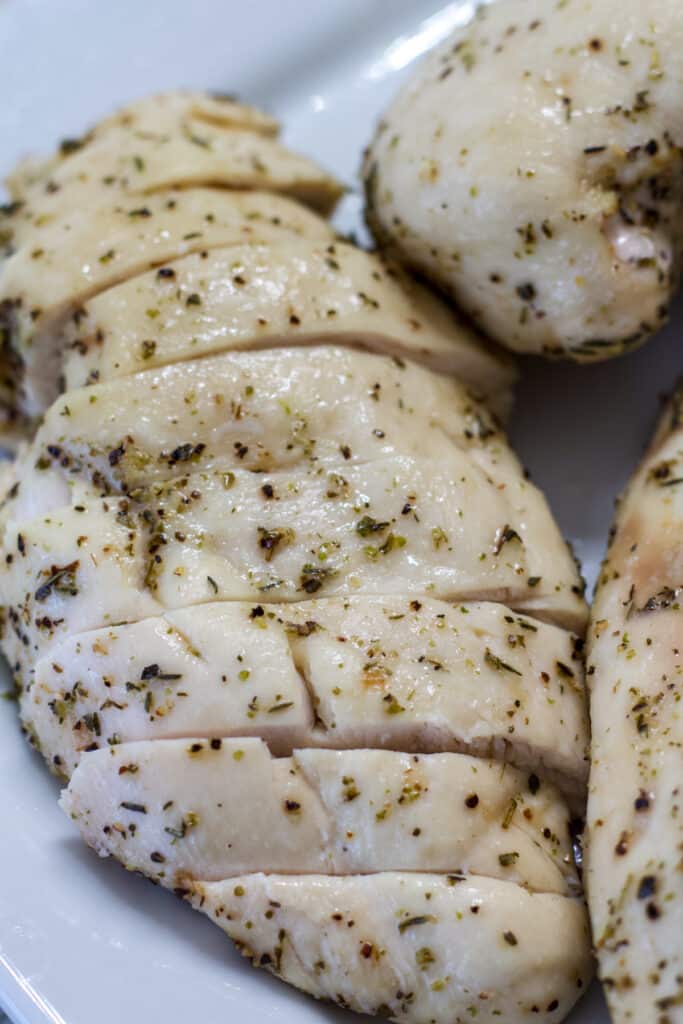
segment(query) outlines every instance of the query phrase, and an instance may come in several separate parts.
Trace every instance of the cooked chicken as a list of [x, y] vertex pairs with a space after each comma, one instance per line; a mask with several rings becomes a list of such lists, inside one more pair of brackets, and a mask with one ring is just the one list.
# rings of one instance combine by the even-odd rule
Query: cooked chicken
[[[103, 218], [111, 229], [102, 236], [100, 223], [88, 225], [109, 243], [118, 237], [112, 221], [117, 220], [128, 244], [110, 248], [112, 262], [83, 263], [84, 239], [68, 235], [73, 245], [74, 267], [59, 246], [42, 250], [43, 273], [36, 279], [33, 260], [24, 249], [8, 262], [0, 286], [0, 301], [6, 295], [5, 318], [11, 341], [22, 361], [25, 381], [18, 400], [29, 414], [40, 412], [56, 394], [56, 367], [67, 349], [65, 372], [67, 388], [123, 376], [147, 368], [232, 348], [260, 348], [334, 341], [407, 356], [437, 369], [454, 372], [505, 413], [509, 406], [512, 368], [490, 352], [434, 298], [395, 269], [349, 245], [329, 245], [333, 237], [326, 224], [300, 208], [287, 220], [289, 200], [264, 194], [225, 193], [220, 203], [209, 190], [196, 190], [188, 203], [182, 194], [169, 214], [164, 199], [153, 231], [143, 231], [133, 240], [125, 210]], [[223, 208], [223, 219], [214, 214], [211, 227], [187, 242], [185, 229], [205, 207]], [[112, 289], [121, 279], [193, 249], [202, 249], [193, 256], [144, 274]], [[319, 236], [297, 246], [291, 236], [305, 233]], [[270, 239], [274, 244], [267, 248], [252, 244]], [[215, 244], [232, 246], [208, 253]], [[234, 244], [248, 236], [249, 246]], [[370, 281], [374, 294], [363, 291]], [[58, 243], [63, 227], [53, 233]], [[95, 292], [99, 298], [82, 305]], [[41, 301], [39, 317], [32, 315]]]
[[615, 355], [641, 342], [662, 324], [679, 277], [682, 246], [683, 167], [680, 146], [683, 136], [683, 11], [677, 0], [590, 0], [548, 4], [537, 0], [503, 0], [478, 9], [476, 18], [437, 48], [390, 106], [369, 149], [364, 167], [370, 225], [379, 241], [444, 288], [488, 335], [516, 350], [592, 360]]
[[177, 889], [233, 938], [245, 956], [307, 992], [355, 1010], [410, 1024], [477, 1019], [482, 1024], [520, 1024], [541, 1018], [555, 1023], [563, 1018], [585, 986], [591, 974], [588, 931], [580, 902], [555, 894], [528, 893], [523, 887], [495, 879], [428, 874], [384, 872], [376, 875], [335, 877], [311, 875], [250, 874], [217, 882], [191, 882]]
[[[85, 344], [78, 328], [85, 316], [83, 302], [122, 281], [177, 258], [197, 251], [201, 267], [205, 267], [208, 252], [217, 246], [288, 241], [304, 236], [320, 244], [330, 244], [336, 236], [327, 222], [286, 197], [262, 193], [199, 188], [182, 191], [163, 191], [147, 197], [143, 208], [135, 197], [95, 208], [79, 207], [41, 227], [36, 244], [24, 245], [4, 263], [0, 277], [0, 316], [6, 333], [6, 356], [11, 355], [18, 368], [10, 397], [12, 405], [30, 417], [42, 413], [58, 393], [61, 362], [66, 346]], [[170, 268], [162, 267], [160, 280], [167, 284], [173, 279]], [[148, 315], [143, 336], [156, 326]]]
[[[117, 530], [125, 542], [133, 587], [146, 586], [166, 608], [181, 607], [212, 599], [297, 600], [305, 594], [401, 593], [428, 594], [451, 600], [476, 599], [501, 600], [521, 611], [530, 606], [548, 618], [582, 625], [581, 606], [572, 589], [576, 581], [567, 556], [557, 568], [554, 562], [566, 552], [559, 538], [528, 532], [523, 512], [515, 507], [513, 494], [500, 490], [463, 452], [453, 449], [440, 461], [395, 455], [345, 467], [343, 473], [294, 468], [261, 475], [245, 471], [191, 472], [124, 503], [77, 494], [75, 506], [50, 512], [48, 516], [8, 526], [7, 544], [15, 532], [22, 555], [0, 569], [0, 583], [6, 604], [22, 604], [27, 577], [39, 587], [50, 558], [55, 565], [105, 559]], [[75, 584], [86, 607], [91, 611], [88, 580], [75, 570]], [[96, 574], [91, 580], [96, 592], [100, 589]]]
[[158, 614], [162, 608], [144, 581], [148, 539], [144, 531], [136, 528], [124, 506], [112, 503], [115, 510], [108, 514], [100, 501], [86, 505], [80, 503], [21, 525], [19, 529], [9, 526], [3, 538], [3, 572], [0, 584], [4, 628], [3, 649], [16, 676], [24, 678], [35, 658], [55, 640], [81, 631]]
[[[140, 375], [127, 381], [71, 393], [52, 408], [31, 452], [27, 471], [4, 509], [9, 549], [23, 548], [23, 557], [0, 565], [0, 589], [5, 604], [30, 616], [35, 587], [40, 591], [58, 567], [88, 564], [75, 583], [80, 599], [64, 601], [58, 589], [40, 603], [65, 627], [83, 608], [89, 620], [76, 628], [92, 628], [123, 617], [106, 611], [101, 599], [88, 594], [101, 591], [90, 560], [122, 568], [120, 593], [106, 592], [119, 608], [127, 587], [151, 589], [166, 608], [208, 600], [217, 595], [234, 599], [299, 599], [303, 593], [414, 592], [455, 599], [494, 599], [574, 629], [582, 629], [585, 612], [575, 566], [539, 493], [523, 477], [503, 439], [461, 436], [466, 452], [447, 442], [441, 427], [432, 427], [435, 450], [423, 455], [428, 426], [412, 438], [390, 429], [390, 418], [362, 423], [362, 401], [369, 419], [388, 407], [387, 417], [418, 416], [404, 383], [419, 371], [383, 366], [384, 398], [374, 402], [372, 386], [365, 392], [360, 374], [370, 357], [322, 349], [314, 361], [286, 353], [220, 358], [221, 363], [249, 358], [251, 373], [232, 377], [233, 396], [205, 406], [199, 375], [216, 385], [218, 361], [208, 360]], [[117, 502], [79, 484], [70, 500], [69, 492], [83, 469], [100, 488], [106, 475], [128, 495]], [[323, 368], [335, 355], [338, 380], [345, 360], [351, 360], [344, 397], [324, 403], [325, 391], [336, 390]], [[197, 405], [170, 405], [178, 413], [169, 420], [166, 404], [174, 393], [170, 374]], [[125, 420], [143, 428], [120, 439], [121, 409], [141, 403], [146, 417], [125, 414]], [[353, 461], [364, 435], [380, 449], [368, 462]], [[258, 476], [237, 467], [251, 459], [253, 468], [280, 463], [286, 468]], [[383, 455], [393, 438], [398, 449], [421, 446], [414, 456]], [[23, 505], [33, 514], [44, 487], [46, 516], [24, 519]], [[465, 395], [462, 424], [480, 423]], [[271, 377], [257, 370], [272, 366], [274, 357], [282, 369]], [[341, 447], [351, 457], [324, 464]], [[240, 441], [225, 430], [238, 420]], [[392, 409], [391, 391], [406, 399]], [[191, 420], [194, 407], [207, 410], [201, 419]], [[98, 405], [100, 420], [92, 424], [92, 404]], [[159, 416], [153, 415], [153, 392], [158, 394]], [[200, 429], [207, 443], [188, 433]], [[237, 417], [225, 423], [226, 407]]]
[[[326, 244], [317, 237], [296, 243], [290, 237], [264, 246], [242, 245], [190, 256], [158, 271], [151, 271], [108, 291], [88, 303], [77, 320], [67, 323], [64, 342], [72, 350], [66, 364], [67, 388], [123, 376], [145, 369], [227, 349], [264, 348], [329, 341], [351, 344], [419, 361], [437, 370], [452, 373], [505, 410], [513, 374], [511, 365], [484, 347], [482, 340], [456, 321], [444, 305], [395, 267], [347, 243]], [[143, 344], [138, 340], [151, 333], [155, 337]], [[149, 310], [159, 311], [150, 325]]]
[[268, 137], [279, 137], [280, 124], [264, 111], [243, 102], [238, 96], [224, 93], [180, 89], [169, 92], [143, 97], [99, 121], [88, 133], [86, 138], [99, 138], [122, 127], [139, 132], [170, 132], [174, 130], [179, 118], [188, 118], [213, 126], [249, 130]]
[[30, 662], [61, 636], [211, 600], [298, 601], [309, 595], [397, 594], [428, 595], [450, 600], [496, 600], [570, 627], [583, 625], [583, 609], [571, 575], [559, 576], [554, 562], [567, 553], [559, 540], [544, 547], [521, 520], [499, 490], [455, 449], [446, 464], [395, 456], [321, 475], [290, 471], [257, 475], [243, 470], [192, 474], [152, 490], [145, 500], [98, 498], [78, 487], [71, 504], [34, 519], [7, 524], [4, 549], [12, 555], [0, 563], [0, 593], [9, 625], [4, 648], [19, 677], [30, 671]]
[[[524, 777], [490, 763], [457, 755], [411, 755], [374, 751], [296, 751], [291, 759], [273, 760], [259, 740], [127, 743], [83, 758], [61, 803], [101, 854], [114, 853], [130, 870], [140, 870], [182, 895], [191, 896], [256, 962], [315, 995], [328, 996], [363, 1012], [399, 1000], [390, 1010], [393, 1019], [418, 1022], [446, 1019], [474, 997], [489, 1021], [500, 1017], [497, 986], [506, 985], [507, 1020], [518, 1021], [541, 1010], [559, 1020], [591, 973], [581, 904], [565, 895], [573, 888], [566, 817], [552, 792], [530, 797]], [[514, 956], [519, 946], [531, 952], [512, 979], [504, 969], [506, 948]], [[481, 971], [474, 966], [472, 945], [486, 938], [491, 948], [476, 955], [486, 961]], [[239, 875], [240, 864], [264, 865], [269, 875]], [[374, 971], [365, 978], [355, 964], [373, 960]], [[549, 934], [538, 947], [538, 928], [549, 922]], [[428, 874], [392, 874], [393, 870], [432, 871]]]
[[23, 722], [58, 773], [69, 777], [84, 749], [112, 742], [175, 737], [261, 736], [276, 754], [289, 754], [295, 746], [383, 747], [408, 751], [460, 751], [507, 761], [537, 776], [554, 779], [579, 806], [586, 782], [588, 729], [581, 682], [580, 642], [565, 631], [513, 613], [500, 604], [450, 605], [428, 598], [364, 597], [316, 600], [284, 606], [228, 602], [166, 612], [163, 616], [71, 635], [54, 643], [23, 680], [22, 707]]
[[683, 1018], [683, 900], [681, 791], [683, 736], [680, 594], [683, 590], [683, 392], [679, 392], [665, 412], [658, 434], [620, 504], [614, 535], [601, 575], [590, 627], [590, 669], [593, 740], [589, 803], [588, 891], [601, 973], [615, 1024], [630, 1021], [680, 1022]]
[[189, 739], [122, 744], [83, 759], [62, 799], [62, 807], [76, 821], [86, 841], [103, 855], [114, 855], [130, 870], [142, 871], [171, 888], [191, 878], [212, 881], [261, 870], [280, 873], [365, 874], [388, 870], [414, 870], [496, 877], [522, 884], [531, 891], [576, 894], [578, 881], [572, 855], [568, 812], [557, 792], [547, 784], [534, 793], [525, 774], [499, 764], [454, 753], [421, 755], [379, 750], [295, 750], [292, 757], [273, 758], [261, 739]]
[[86, 202], [93, 208], [120, 196], [143, 197], [168, 187], [215, 186], [285, 193], [326, 215], [331, 212], [344, 190], [337, 181], [308, 159], [277, 143], [278, 124], [252, 108], [195, 93], [176, 92], [149, 98], [118, 111], [81, 139], [65, 139], [56, 157], [35, 165], [23, 164], [7, 182], [12, 200], [22, 206], [11, 213], [10, 227], [14, 229], [14, 246], [36, 238], [35, 232], [45, 221]]
[[[249, 930], [257, 962], [313, 994], [417, 1024], [452, 1024], [465, 1016], [518, 1022], [539, 1013], [556, 1022], [577, 998], [590, 973], [586, 920], [572, 855], [574, 823], [585, 802], [588, 735], [580, 638], [586, 617], [580, 575], [541, 494], [528, 481], [485, 401], [505, 413], [513, 371], [438, 301], [397, 267], [337, 239], [325, 221], [295, 203], [299, 197], [326, 213], [339, 191], [322, 171], [278, 146], [274, 121], [236, 103], [183, 94], [144, 101], [105, 122], [43, 166], [22, 168], [14, 178], [13, 254], [0, 267], [5, 366], [0, 381], [9, 421], [38, 413], [65, 386], [2, 481], [0, 587], [6, 653], [19, 688], [23, 728], [55, 773], [72, 782], [62, 801], [92, 846], [185, 895], [243, 943]], [[233, 898], [258, 916], [226, 909]]]
[[508, 410], [513, 372], [509, 364], [491, 352], [435, 298], [396, 269], [349, 245], [336, 243], [328, 223], [286, 198], [267, 194], [197, 189], [148, 197], [145, 216], [131, 226], [131, 210], [125, 206], [99, 208], [94, 217], [83, 209], [44, 230], [40, 250], [23, 248], [6, 263], [0, 282], [0, 302], [11, 348], [21, 365], [20, 393], [13, 398], [30, 416], [41, 412], [56, 396], [60, 361], [67, 350], [66, 383], [69, 388], [136, 372], [145, 368], [231, 348], [258, 348], [332, 340], [406, 355], [457, 375], [493, 400], [503, 413]]
[[395, 360], [330, 346], [308, 350], [286, 349], [225, 354], [145, 371], [131, 377], [70, 392], [68, 399], [57, 401], [48, 411], [34, 445], [37, 456], [60, 462], [68, 454], [71, 468], [76, 464], [127, 490], [176, 477], [185, 470], [240, 467], [261, 471], [302, 464], [349, 465], [397, 452], [436, 455], [455, 446], [469, 451], [472, 458], [500, 483], [506, 477], [521, 478], [518, 463], [489, 413], [459, 382]]
[[[7, 183], [13, 201], [0, 214], [0, 240], [11, 258], [0, 283], [0, 325], [4, 340], [0, 373], [0, 403], [7, 439], [56, 396], [60, 351], [51, 336], [71, 310], [78, 313], [79, 302], [106, 286], [173, 256], [247, 237], [249, 225], [239, 224], [246, 212], [238, 207], [251, 204], [249, 197], [237, 196], [238, 209], [221, 190], [257, 190], [253, 201], [255, 217], [267, 217], [268, 225], [255, 239], [267, 242], [274, 235], [272, 217], [279, 218], [276, 197], [259, 196], [258, 192], [288, 194], [325, 214], [331, 212], [343, 190], [336, 181], [307, 159], [286, 150], [276, 140], [278, 124], [259, 112], [226, 99], [179, 92], [142, 100], [108, 118], [81, 140], [65, 140], [58, 155], [40, 164], [23, 164]], [[295, 212], [295, 223], [313, 227], [317, 219], [301, 208]], [[333, 234], [321, 222], [312, 232], [316, 238]], [[292, 203], [282, 202], [285, 224], [292, 217]], [[182, 187], [182, 197], [168, 190]], [[181, 204], [182, 213], [175, 215], [173, 207]]]
[[[262, 471], [301, 465], [317, 470], [323, 466], [342, 477], [353, 464], [371, 462], [397, 451], [422, 457], [455, 459], [454, 443], [505, 492], [521, 533], [536, 537], [544, 567], [530, 573], [531, 593], [523, 607], [579, 630], [585, 619], [581, 585], [572, 560], [539, 492], [524, 479], [517, 461], [486, 411], [455, 380], [440, 378], [413, 365], [331, 347], [304, 353], [290, 350], [229, 354], [148, 371], [126, 379], [72, 392], [50, 409], [35, 441], [32, 456], [41, 470], [56, 462], [70, 480], [80, 471], [101, 484], [103, 480], [133, 496], [138, 488], [179, 477], [183, 470], [229, 473], [240, 467]], [[507, 533], [507, 519], [497, 524], [512, 548], [516, 539]]]
[[52, 170], [74, 153], [79, 151], [86, 142], [101, 138], [111, 131], [127, 130], [145, 135], [174, 132], [187, 117], [206, 124], [251, 131], [269, 137], [278, 137], [279, 123], [262, 111], [238, 101], [235, 97], [187, 90], [177, 90], [143, 98], [103, 119], [80, 139], [66, 139], [62, 141], [57, 152], [50, 158], [41, 160], [30, 158], [22, 161], [8, 177], [6, 186], [15, 200], [22, 197], [34, 186], [49, 180]]

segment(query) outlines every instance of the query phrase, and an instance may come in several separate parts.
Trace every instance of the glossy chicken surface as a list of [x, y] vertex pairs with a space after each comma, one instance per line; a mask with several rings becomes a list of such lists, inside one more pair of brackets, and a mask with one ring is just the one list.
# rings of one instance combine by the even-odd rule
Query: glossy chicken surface
[[662, 325], [680, 277], [683, 195], [683, 11], [678, 0], [561, 0], [501, 0], [479, 8], [475, 18], [432, 51], [384, 114], [364, 161], [368, 222], [379, 243], [447, 291], [482, 330], [512, 350], [588, 361], [613, 357], [638, 345]]
[[589, 670], [593, 740], [588, 812], [588, 893], [600, 971], [615, 1022], [646, 1020], [677, 1022], [683, 1018], [683, 876], [682, 872], [683, 826], [680, 809], [683, 760], [683, 714], [681, 710], [681, 595], [683, 583], [683, 426], [681, 415], [683, 396], [680, 387], [664, 413], [655, 439], [621, 500], [609, 551], [603, 566], [589, 630]]

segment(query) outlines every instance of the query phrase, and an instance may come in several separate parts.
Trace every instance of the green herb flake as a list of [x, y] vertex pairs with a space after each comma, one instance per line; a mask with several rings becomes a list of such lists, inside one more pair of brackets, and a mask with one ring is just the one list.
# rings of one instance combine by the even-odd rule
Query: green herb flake
[[522, 673], [511, 665], [505, 662], [496, 655], [487, 647], [485, 653], [485, 662], [497, 671], [505, 671], [521, 677]]
[[407, 929], [429, 923], [436, 923], [436, 918], [432, 915], [419, 915], [405, 919], [398, 924], [399, 933], [404, 933]]

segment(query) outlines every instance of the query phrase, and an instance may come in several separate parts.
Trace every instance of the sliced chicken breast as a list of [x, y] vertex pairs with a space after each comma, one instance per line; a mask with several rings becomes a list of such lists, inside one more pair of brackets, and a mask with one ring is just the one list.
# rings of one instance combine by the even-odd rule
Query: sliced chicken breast
[[590, 626], [590, 679], [593, 740], [589, 801], [588, 890], [600, 971], [615, 1024], [630, 1021], [680, 1022], [683, 1018], [683, 820], [680, 809], [683, 766], [683, 735], [680, 595], [683, 591], [683, 394], [680, 390], [664, 414], [659, 432], [620, 504], [613, 539], [602, 570]]
[[71, 353], [65, 370], [67, 389], [127, 375], [149, 368], [228, 349], [265, 348], [330, 341], [405, 357], [457, 376], [504, 411], [508, 406], [513, 367], [486, 347], [482, 340], [454, 318], [445, 306], [396, 267], [347, 243], [324, 244], [318, 237], [296, 243], [290, 238], [266, 246], [246, 245], [190, 256], [158, 271], [150, 271], [96, 298], [66, 327], [64, 343]]
[[143, 97], [134, 101], [99, 121], [87, 137], [99, 138], [111, 131], [121, 127], [137, 132], [172, 131], [180, 119], [190, 118], [197, 122], [228, 129], [235, 128], [247, 130], [269, 137], [277, 137], [280, 132], [280, 123], [264, 111], [245, 102], [237, 96], [214, 91], [210, 92], [185, 89], [179, 89]]
[[504, 0], [478, 8], [476, 17], [433, 51], [386, 112], [365, 161], [368, 221], [378, 240], [449, 292], [480, 327], [492, 337], [515, 350], [593, 360], [619, 354], [644, 340], [662, 325], [679, 279], [682, 246], [683, 166], [679, 149], [683, 132], [683, 13], [677, 0], [593, 0], [549, 4], [534, 0]]
[[[162, 192], [173, 185], [206, 185], [293, 193], [309, 200], [313, 206], [329, 212], [342, 190], [334, 181], [308, 161], [282, 149], [271, 137], [278, 132], [275, 122], [251, 108], [194, 93], [176, 93], [145, 100], [118, 113], [81, 140], [65, 140], [58, 156], [39, 165], [23, 165], [7, 184], [14, 200], [3, 210], [0, 232], [7, 253], [19, 251], [12, 265], [9, 294], [5, 291], [0, 316], [13, 335], [22, 310], [21, 280], [26, 263], [51, 263], [51, 245], [64, 228], [75, 228], [76, 249], [99, 248], [97, 241], [108, 233], [108, 217], [121, 206], [136, 222], [154, 213], [152, 192]], [[30, 379], [26, 401], [16, 378], [23, 375], [23, 357], [17, 360], [15, 349], [4, 353], [0, 387], [6, 443], [13, 443], [14, 432], [26, 433], [26, 419], [45, 408], [45, 397], [36, 404]], [[96, 254], [97, 263], [84, 263], [81, 273], [91, 277], [111, 277], [122, 257], [111, 244]], [[28, 312], [41, 321], [38, 332], [51, 327], [42, 294], [28, 304]], [[37, 378], [59, 374], [53, 358], [42, 376], [36, 359], [33, 365]], [[186, 233], [195, 238], [206, 230], [203, 218]], [[204, 170], [196, 166], [196, 150], [205, 153]], [[194, 159], [198, 174], [187, 181], [187, 172]], [[20, 328], [23, 334], [35, 335], [29, 320]], [[44, 382], [38, 387], [53, 397], [55, 392]], [[211, 138], [195, 130], [202, 125], [210, 130]], [[157, 169], [148, 165], [143, 150]], [[160, 253], [160, 263], [168, 257]], [[116, 239], [126, 249], [123, 239]]]
[[[196, 252], [200, 267], [206, 267], [208, 252], [217, 246], [271, 242], [302, 237], [329, 244], [336, 236], [326, 221], [287, 197], [261, 192], [245, 192], [203, 188], [180, 191], [165, 190], [146, 197], [142, 206], [139, 197], [119, 197], [95, 208], [86, 205], [71, 208], [61, 218], [52, 218], [36, 229], [35, 236], [4, 263], [0, 277], [0, 322], [7, 333], [3, 359], [13, 369], [7, 417], [14, 409], [29, 417], [42, 413], [58, 393], [65, 349], [72, 343], [84, 347], [84, 333], [77, 328], [85, 318], [84, 302], [115, 284], [172, 260]], [[154, 300], [144, 310], [144, 337], [154, 328]], [[167, 287], [173, 273], [164, 266], [159, 281]], [[140, 348], [140, 338], [135, 338], [134, 349]], [[94, 329], [93, 344], [99, 336]]]
[[420, 286], [385, 262], [335, 239], [326, 223], [294, 200], [327, 213], [341, 190], [323, 171], [278, 146], [276, 123], [250, 108], [185, 92], [144, 101], [109, 118], [46, 162], [18, 171], [1, 236], [9, 254], [0, 270], [0, 319], [5, 343], [0, 389], [8, 423], [21, 423], [67, 385], [0, 484], [2, 646], [19, 685], [23, 728], [55, 773], [71, 781], [62, 801], [91, 845], [182, 895], [217, 920], [255, 961], [317, 996], [416, 1024], [449, 1024], [466, 1018], [559, 1021], [590, 976], [588, 933], [571, 843], [585, 795], [587, 729], [581, 644], [566, 628], [583, 629], [586, 617], [581, 578], [542, 496], [528, 481], [482, 397], [505, 410], [511, 370]]
[[295, 750], [292, 757], [273, 758], [261, 739], [231, 739], [191, 739], [125, 743], [83, 758], [61, 800], [62, 808], [75, 820], [85, 840], [103, 856], [113, 855], [129, 869], [139, 871], [172, 888], [192, 879], [219, 880], [248, 872], [363, 874], [386, 870], [414, 870], [496, 877], [523, 884], [531, 891], [577, 893], [567, 807], [551, 785], [530, 794], [527, 776], [511, 768], [459, 754], [410, 754], [376, 750]]
[[233, 939], [246, 957], [308, 993], [354, 1010], [412, 1024], [472, 1019], [485, 1024], [497, 1024], [501, 1019], [514, 1024], [541, 1019], [555, 1023], [563, 1019], [591, 977], [587, 922], [581, 902], [555, 894], [534, 894], [515, 884], [493, 879], [388, 872], [373, 875], [336, 877], [251, 874], [218, 882], [192, 883], [178, 889]]
[[437, 461], [395, 456], [330, 472], [282, 471], [274, 473], [192, 473], [153, 491], [142, 499], [153, 517], [146, 580], [165, 607], [178, 607], [204, 601], [212, 592], [225, 599], [300, 600], [304, 594], [424, 593], [451, 600], [474, 599], [501, 600], [522, 611], [530, 601], [535, 609], [544, 604], [551, 619], [559, 592], [570, 595], [563, 609], [574, 608], [567, 576], [556, 575], [542, 537], [529, 534], [512, 501], [463, 453], [453, 448]]
[[[226, 243], [220, 207], [230, 200], [218, 190], [247, 190], [288, 195], [327, 215], [344, 189], [314, 163], [282, 147], [276, 140], [278, 124], [255, 109], [197, 93], [179, 92], [143, 100], [107, 119], [80, 140], [65, 140], [56, 156], [39, 164], [24, 163], [7, 182], [12, 199], [0, 216], [0, 236], [5, 254], [12, 256], [0, 280], [0, 327], [8, 334], [0, 368], [0, 409], [8, 436], [23, 430], [56, 394], [60, 377], [59, 348], [52, 338], [60, 319], [77, 310], [79, 302], [109, 284], [180, 253], [209, 247], [219, 236]], [[217, 211], [195, 209], [203, 203], [190, 195], [195, 191], [212, 193]], [[168, 205], [182, 201], [168, 190], [179, 188], [191, 193], [182, 197], [183, 216], [170, 216]], [[181, 234], [180, 221], [189, 215], [192, 222]], [[305, 223], [306, 213], [301, 208], [297, 218]], [[266, 230], [259, 239], [266, 242], [271, 236]]]
[[529, 788], [537, 791], [543, 777], [555, 780], [578, 810], [586, 783], [588, 732], [579, 641], [560, 629], [515, 614], [500, 604], [451, 605], [431, 599], [361, 597], [315, 600], [285, 606], [227, 602], [174, 611], [130, 625], [112, 626], [56, 641], [23, 680], [22, 715], [25, 726], [53, 769], [68, 779], [84, 750], [119, 742], [175, 737], [261, 736], [275, 754], [286, 755], [298, 746], [391, 748], [411, 752], [460, 751], [508, 762], [530, 773]]

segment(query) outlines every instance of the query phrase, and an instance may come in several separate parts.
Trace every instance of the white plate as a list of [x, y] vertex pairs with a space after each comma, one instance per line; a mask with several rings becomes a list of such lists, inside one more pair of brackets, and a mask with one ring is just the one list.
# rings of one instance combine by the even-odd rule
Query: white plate
[[[115, 0], [0, 0], [0, 139], [0, 171], [6, 171], [20, 154], [48, 150], [60, 136], [80, 133], [85, 125], [121, 102], [151, 90], [183, 85], [236, 91], [283, 117], [288, 141], [317, 157], [353, 185], [361, 150], [369, 138], [375, 118], [415, 59], [473, 11], [471, 2], [427, 0], [218, 0]], [[246, 965], [217, 928], [166, 894], [87, 852], [56, 805], [57, 787], [19, 735], [14, 706], [0, 701], [0, 1003], [18, 1024], [144, 1024], [152, 1018], [173, 1024], [277, 1020], [281, 1024], [353, 1021], [356, 1017], [316, 1003]], [[682, 322], [680, 310], [671, 327], [637, 354], [590, 369], [526, 361], [512, 434], [519, 451], [550, 499], [564, 531], [574, 543], [592, 583], [609, 525], [613, 500], [633, 466], [653, 424], [660, 393], [670, 388], [682, 363], [676, 352], [676, 325]], [[571, 1017], [572, 1024], [606, 1024], [608, 1018], [596, 988]], [[361, 229], [358, 193], [346, 200], [339, 221], [346, 228]]]

